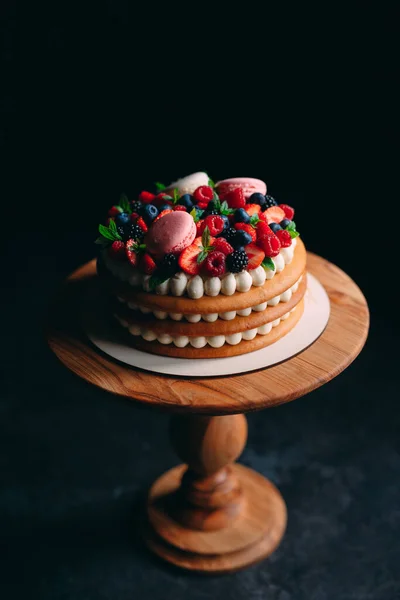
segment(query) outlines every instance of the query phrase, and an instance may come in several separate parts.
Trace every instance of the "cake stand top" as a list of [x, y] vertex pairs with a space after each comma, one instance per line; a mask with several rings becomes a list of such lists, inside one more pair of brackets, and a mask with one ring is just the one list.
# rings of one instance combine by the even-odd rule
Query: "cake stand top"
[[354, 360], [363, 348], [368, 334], [369, 314], [367, 303], [361, 291], [348, 275], [328, 261], [312, 253], [307, 254], [307, 270], [318, 278], [328, 293], [331, 304], [331, 315], [325, 331], [311, 346], [296, 356], [280, 364], [261, 370], [233, 376], [198, 378], [168, 376], [142, 371], [118, 362], [101, 352], [87, 339], [80, 326], [82, 298], [96, 276], [95, 261], [90, 261], [72, 273], [67, 279], [54, 300], [50, 310], [46, 333], [49, 345], [63, 364], [86, 381], [112, 393], [155, 407], [174, 412], [218, 415], [247, 412], [274, 406], [296, 399], [315, 389], [334, 378]]

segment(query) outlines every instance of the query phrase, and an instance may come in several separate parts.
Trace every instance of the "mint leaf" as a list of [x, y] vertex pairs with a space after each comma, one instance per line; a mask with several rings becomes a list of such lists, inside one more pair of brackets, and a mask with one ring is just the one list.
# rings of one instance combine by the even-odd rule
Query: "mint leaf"
[[206, 248], [210, 246], [210, 231], [208, 227], [209, 226], [206, 226], [203, 232], [202, 237], [202, 244], [203, 248]]
[[199, 264], [203, 262], [207, 256], [208, 254], [208, 248], [204, 248], [199, 254], [197, 257], [197, 263]]
[[[122, 240], [121, 236], [120, 236], [115, 227], [115, 231], [111, 229], [110, 228], [100, 224], [99, 227], [99, 231], [102, 236], [108, 240], [112, 241], [121, 240]], [[111, 220], [110, 223], [114, 223], [115, 226], [115, 223]]]
[[208, 180], [208, 185], [213, 188], [215, 187], [215, 185], [214, 181], [210, 178]]
[[257, 214], [255, 214], [250, 217], [250, 223], [255, 229], [256, 225], [260, 222], [260, 220]]
[[110, 220], [109, 226], [108, 226], [112, 233], [119, 235], [117, 231], [117, 227], [115, 222], [114, 220]]
[[275, 271], [275, 265], [272, 259], [273, 258], [267, 257], [266, 256], [262, 262], [262, 266], [267, 270], [271, 270]]
[[290, 223], [285, 227], [286, 231], [288, 231], [292, 239], [293, 239], [299, 236], [300, 235], [296, 230], [296, 225], [294, 221], [290, 221]]
[[199, 209], [196, 207], [194, 207], [189, 214], [191, 215], [195, 223], [197, 223], [200, 219], [202, 215], [204, 212], [203, 210]]
[[289, 233], [291, 238], [293, 239], [299, 236], [300, 235], [299, 232], [291, 230], [288, 230]]
[[166, 188], [167, 187], [163, 184], [159, 182], [155, 182], [155, 184], [154, 184], [158, 192], [161, 192], [165, 190]]
[[122, 212], [127, 212], [125, 213], [131, 214], [132, 211], [131, 210], [129, 201], [126, 195], [124, 194], [122, 194], [119, 201], [118, 206], [120, 206], [122, 210]]
[[180, 198], [179, 191], [177, 188], [174, 188], [173, 193], [173, 203], [174, 205], [177, 204]]
[[228, 216], [234, 213], [235, 211], [235, 209], [230, 209], [226, 201], [222, 201], [224, 202], [220, 203], [219, 209], [218, 209], [222, 215], [224, 215]]

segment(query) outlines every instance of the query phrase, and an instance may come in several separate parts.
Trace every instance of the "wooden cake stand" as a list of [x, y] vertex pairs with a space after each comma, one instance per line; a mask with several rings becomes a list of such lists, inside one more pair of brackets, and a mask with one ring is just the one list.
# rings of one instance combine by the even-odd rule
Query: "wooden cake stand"
[[234, 376], [191, 379], [160, 375], [139, 370], [117, 362], [101, 352], [88, 341], [80, 326], [82, 297], [85, 291], [95, 280], [95, 262], [91, 261], [71, 274], [52, 305], [47, 331], [48, 344], [64, 365], [88, 382], [110, 392], [172, 413], [170, 428], [172, 445], [185, 464], [166, 471], [152, 486], [148, 494], [146, 523], [144, 535], [147, 545], [159, 556], [183, 568], [206, 572], [226, 572], [238, 570], [267, 557], [278, 545], [284, 533], [287, 519], [285, 503], [274, 485], [258, 473], [234, 462], [242, 453], [247, 437], [247, 422], [243, 413], [271, 407], [299, 398], [334, 378], [356, 358], [366, 341], [369, 323], [369, 314], [366, 300], [358, 287], [344, 272], [324, 259], [308, 253], [308, 269], [324, 286], [331, 301], [331, 316], [326, 329], [314, 344], [296, 356], [280, 364], [258, 371]]

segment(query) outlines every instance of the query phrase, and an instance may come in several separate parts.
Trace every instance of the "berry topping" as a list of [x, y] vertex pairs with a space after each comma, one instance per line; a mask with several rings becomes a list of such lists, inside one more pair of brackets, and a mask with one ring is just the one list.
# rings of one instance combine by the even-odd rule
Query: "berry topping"
[[237, 249], [237, 248], [242, 247], [246, 245], [251, 243], [253, 240], [251, 235], [245, 231], [241, 230], [237, 230], [234, 236], [229, 240], [232, 246]]
[[182, 211], [187, 212], [187, 208], [185, 206], [178, 204], [173, 207], [174, 212], [175, 211]]
[[128, 259], [132, 266], [136, 266], [138, 261], [138, 257], [137, 253], [138, 245], [135, 239], [129, 239], [126, 243], [125, 252]]
[[198, 202], [197, 206], [198, 208], [203, 210], [207, 208], [207, 204], [209, 203], [205, 202]]
[[119, 260], [121, 261], [125, 260], [125, 245], [122, 241], [116, 240], [118, 241], [114, 241], [108, 249], [108, 253], [111, 258], [115, 260]]
[[236, 234], [236, 229], [235, 229], [232, 227], [231, 227], [224, 231], [223, 236], [231, 245], [232, 240], [235, 238]]
[[134, 212], [138, 213], [143, 204], [140, 200], [136, 200], [131, 203], [131, 210]]
[[113, 206], [108, 212], [108, 216], [111, 217], [115, 217], [121, 213], [122, 211], [121, 207], [117, 206]]
[[257, 204], [263, 207], [265, 203], [265, 197], [262, 193], [256, 192], [255, 191], [248, 199], [248, 203], [251, 204]]
[[279, 223], [282, 229], [284, 229], [290, 224], [290, 220], [286, 218], [284, 218], [284, 219], [279, 222], [281, 223]]
[[234, 215], [233, 220], [236, 223], [250, 223], [250, 217], [248, 213], [244, 208], [240, 208], [235, 211]]
[[256, 268], [261, 264], [265, 257], [264, 251], [255, 244], [249, 244], [245, 249], [248, 259], [248, 271]]
[[287, 219], [292, 220], [293, 220], [295, 212], [293, 208], [286, 204], [279, 204], [279, 208], [281, 208], [284, 212]]
[[222, 217], [218, 215], [208, 215], [204, 220], [200, 230], [202, 234], [206, 226], [208, 227], [211, 235], [215, 236], [221, 233], [224, 229], [225, 223]]
[[167, 203], [164, 203], [158, 206], [157, 204], [158, 209], [160, 213], [166, 210], [167, 210], [171, 211], [172, 207], [172, 205]]
[[231, 254], [234, 250], [233, 248], [225, 238], [221, 237], [214, 239], [213, 247], [215, 251], [221, 252], [226, 255]]
[[163, 276], [164, 275], [170, 277], [172, 276], [179, 270], [178, 259], [176, 255], [172, 253], [167, 253], [163, 258], [160, 264], [159, 269]]
[[142, 191], [139, 195], [139, 199], [142, 203], [147, 204], [151, 203], [156, 199], [156, 195], [153, 194], [147, 191]]
[[147, 225], [150, 225], [155, 218], [156, 218], [159, 212], [157, 208], [154, 204], [146, 204], [141, 208], [139, 213], [143, 218]]
[[159, 214], [155, 219], [154, 222], [155, 222], [167, 214], [173, 212], [171, 208], [167, 208], [169, 209], [162, 210]]
[[257, 222], [256, 231], [257, 240], [263, 239], [273, 233], [272, 228], [262, 221]]
[[265, 210], [270, 207], [276, 206], [278, 204], [274, 198], [272, 196], [266, 195], [265, 198], [265, 202], [263, 206], [263, 210]]
[[285, 230], [281, 229], [276, 232], [276, 236], [277, 236], [281, 244], [281, 247], [285, 248], [290, 246], [292, 242], [292, 239], [290, 233]]
[[118, 214], [115, 219], [117, 226], [123, 226], [130, 222], [130, 216], [128, 213], [124, 212], [119, 214]]
[[208, 253], [214, 250], [213, 246], [215, 239], [211, 236], [208, 228], [206, 227], [203, 232], [202, 236], [195, 239], [193, 243], [182, 252], [178, 259], [179, 265], [183, 271], [192, 275], [196, 275], [200, 273], [201, 264], [205, 259], [207, 257]]
[[281, 225], [277, 223], [270, 223], [270, 229], [271, 229], [273, 233], [277, 233], [278, 231], [282, 229]]
[[257, 215], [261, 212], [261, 208], [260, 205], [256, 204], [247, 204], [246, 207], [246, 211], [249, 216]]
[[141, 242], [144, 236], [144, 232], [140, 225], [134, 223], [130, 221], [126, 225], [117, 227], [117, 231], [124, 242], [132, 238]]
[[237, 188], [225, 194], [223, 198], [227, 203], [229, 207], [233, 209], [236, 208], [244, 208], [246, 203], [244, 193], [242, 188]]
[[268, 224], [272, 222], [280, 223], [285, 216], [285, 214], [283, 210], [277, 206], [275, 206], [268, 208], [264, 213], [267, 219]]
[[148, 228], [142, 217], [139, 217], [137, 220], [137, 224], [143, 231], [145, 234], [148, 230]]
[[140, 270], [146, 274], [152, 274], [156, 269], [156, 264], [152, 257], [148, 253], [144, 253], [141, 257], [139, 262], [139, 266]]
[[203, 202], [207, 203], [214, 198], [214, 193], [213, 189], [209, 186], [204, 185], [199, 187], [195, 190], [193, 195], [195, 199], [198, 203]]
[[193, 207], [193, 197], [189, 194], [184, 194], [178, 201], [178, 205], [181, 205], [185, 207], [186, 207], [190, 213], [190, 211]]
[[231, 254], [227, 256], [226, 261], [227, 267], [230, 272], [235, 273], [239, 272], [245, 269], [248, 264], [249, 260], [247, 255], [245, 251], [237, 249]]
[[206, 274], [212, 276], [222, 276], [225, 272], [225, 266], [226, 258], [224, 253], [219, 251], [211, 251], [208, 255], [202, 264], [203, 264], [203, 269]]
[[244, 223], [236, 223], [235, 225], [235, 229], [244, 231], [250, 235], [252, 241], [255, 242], [257, 238], [257, 236], [256, 231], [252, 225]]
[[280, 250], [281, 246], [280, 242], [277, 236], [273, 234], [257, 242], [257, 244], [264, 252], [267, 257], [273, 257], [278, 255]]

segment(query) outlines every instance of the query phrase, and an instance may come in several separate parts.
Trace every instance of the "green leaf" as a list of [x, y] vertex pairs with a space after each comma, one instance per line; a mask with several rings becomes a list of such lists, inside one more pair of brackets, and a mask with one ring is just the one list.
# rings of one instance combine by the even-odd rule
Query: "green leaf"
[[124, 194], [122, 194], [119, 201], [118, 206], [120, 206], [122, 210], [122, 212], [127, 212], [125, 213], [131, 214], [132, 211], [131, 210], [129, 201], [126, 195]]
[[221, 206], [221, 202], [219, 197], [217, 193], [214, 188], [213, 195], [213, 200], [216, 206], [216, 209], [219, 210]]
[[202, 244], [203, 248], [209, 247], [210, 245], [210, 231], [208, 227], [209, 226], [206, 226], [203, 232], [202, 237]]
[[194, 207], [189, 214], [193, 217], [194, 222], [197, 223], [200, 219], [204, 211], [195, 207]]
[[[123, 239], [121, 237], [116, 230], [115, 231], [110, 229], [110, 228], [100, 224], [99, 227], [99, 231], [102, 236], [107, 239], [112, 241], [121, 240]], [[111, 220], [110, 223], [114, 223], [115, 226], [115, 223]]]
[[288, 231], [296, 231], [296, 225], [294, 221], [290, 221], [288, 225], [287, 225], [285, 229]]
[[208, 185], [213, 188], [215, 187], [215, 185], [214, 181], [210, 178], [208, 180]]
[[163, 275], [160, 273], [156, 272], [152, 274], [150, 278], [148, 283], [149, 287], [149, 289], [153, 291], [156, 287], [164, 282], [168, 279], [169, 279], [169, 275]]
[[222, 201], [224, 202], [220, 203], [219, 210], [221, 214], [228, 216], [234, 213], [235, 211], [235, 209], [230, 209], [226, 201]]
[[109, 225], [110, 226], [108, 226], [112, 233], [118, 235], [117, 228], [116, 224], [114, 220], [110, 220]]
[[257, 214], [255, 214], [250, 217], [250, 223], [255, 229], [256, 225], [260, 222], [260, 220]]
[[293, 239], [299, 236], [300, 235], [299, 232], [291, 230], [288, 230], [289, 233], [292, 239]]
[[271, 270], [275, 271], [275, 265], [272, 259], [273, 258], [267, 257], [266, 256], [262, 262], [262, 266], [267, 270]]
[[158, 182], [154, 182], [156, 183], [154, 184], [158, 192], [161, 192], [165, 190], [166, 188], [166, 186], [162, 183]]
[[204, 248], [199, 254], [197, 257], [197, 263], [199, 264], [203, 262], [207, 256], [208, 254], [208, 249]]
[[174, 188], [173, 193], [173, 203], [176, 204], [177, 204], [180, 198], [179, 191], [177, 188]]

